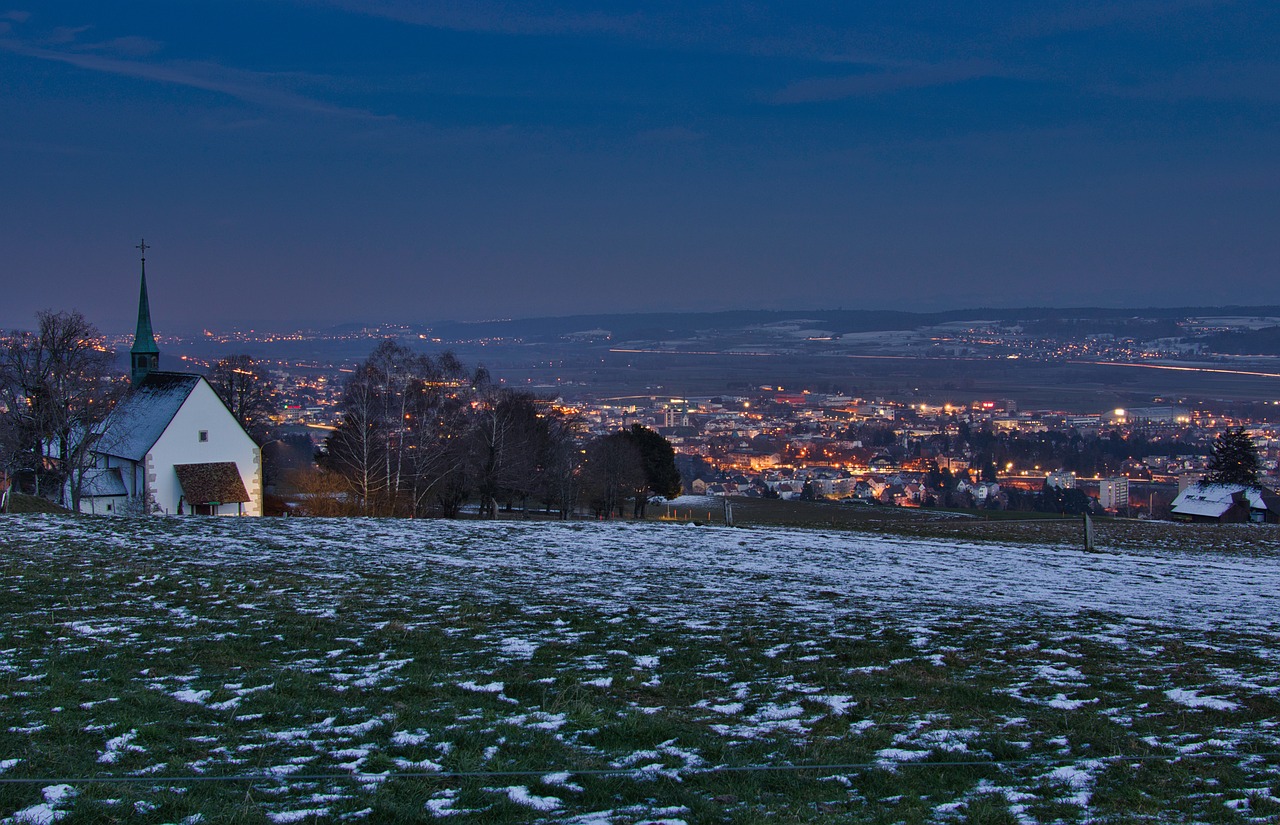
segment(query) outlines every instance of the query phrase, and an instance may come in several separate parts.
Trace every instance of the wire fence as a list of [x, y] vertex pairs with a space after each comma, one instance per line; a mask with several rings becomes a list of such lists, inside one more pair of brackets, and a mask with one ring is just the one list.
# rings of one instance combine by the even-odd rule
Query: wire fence
[[486, 770], [458, 771], [432, 770], [373, 773], [346, 772], [308, 773], [262, 771], [255, 773], [212, 775], [197, 774], [180, 776], [144, 775], [77, 777], [0, 777], [0, 784], [124, 784], [128, 783], [173, 784], [216, 782], [253, 782], [274, 781], [278, 783], [338, 781], [352, 781], [362, 784], [379, 783], [397, 779], [501, 778], [540, 777], [551, 775], [640, 777], [709, 775], [723, 773], [751, 773], [804, 772], [849, 773], [868, 770], [909, 768], [986, 767], [990, 768], [1076, 764], [1083, 761], [1109, 763], [1228, 759], [1280, 759], [1280, 752], [1195, 752], [1183, 754], [1117, 754], [1094, 756], [1028, 757], [1016, 759], [915, 760], [908, 761], [878, 760], [873, 762], [684, 767], [650, 766], [638, 768]]

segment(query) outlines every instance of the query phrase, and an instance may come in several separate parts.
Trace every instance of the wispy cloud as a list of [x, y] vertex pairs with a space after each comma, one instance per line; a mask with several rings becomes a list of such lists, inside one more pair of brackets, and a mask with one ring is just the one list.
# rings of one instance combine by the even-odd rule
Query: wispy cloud
[[72, 26], [61, 26], [53, 28], [44, 43], [56, 45], [69, 44], [73, 43], [78, 39], [80, 35], [91, 30], [94, 27], [90, 25]]
[[794, 82], [773, 95], [772, 101], [781, 104], [794, 104], [883, 95], [903, 90], [949, 85], [981, 77], [1004, 76], [1008, 74], [991, 61], [964, 61], [960, 62], [889, 70], [876, 70], [849, 76], [809, 78]]
[[212, 62], [181, 61], [158, 63], [126, 59], [96, 52], [100, 51], [148, 53], [159, 47], [145, 38], [122, 38], [97, 44], [78, 44], [75, 50], [46, 48], [12, 38], [0, 38], [0, 50], [36, 59], [63, 63], [86, 70], [134, 78], [162, 84], [181, 86], [221, 94], [264, 107], [359, 119], [392, 119], [363, 110], [337, 105], [302, 94], [286, 87], [287, 83], [314, 78], [298, 74], [256, 72], [228, 67]]
[[1137, 24], [1145, 24], [1200, 10], [1207, 10], [1230, 4], [1232, 0], [1100, 0], [1100, 2], [1070, 2], [1060, 11], [1045, 13], [1030, 12], [1008, 27], [1005, 34], [1018, 38], [1032, 38]]
[[295, 0], [305, 5], [320, 5], [361, 15], [421, 26], [457, 31], [527, 36], [560, 35], [611, 36], [649, 46], [681, 50], [833, 62], [894, 63], [862, 47], [860, 31], [818, 23], [789, 8], [775, 9], [754, 5], [734, 7], [693, 3], [651, 4], [642, 11], [616, 12], [570, 9], [558, 4], [532, 11], [533, 4], [506, 0], [446, 0], [442, 2], [422, 2], [418, 0]]
[[146, 57], [160, 52], [164, 44], [150, 38], [139, 36], [123, 36], [96, 43], [81, 44], [80, 48], [90, 51], [97, 51], [127, 57]]
[[536, 13], [517, 3], [496, 2], [492, 0], [470, 0], [423, 3], [418, 0], [314, 0], [349, 12], [412, 24], [461, 31], [478, 31], [511, 34], [604, 33], [625, 34], [644, 30], [645, 17], [638, 13], [620, 15], [594, 11], [553, 11]]

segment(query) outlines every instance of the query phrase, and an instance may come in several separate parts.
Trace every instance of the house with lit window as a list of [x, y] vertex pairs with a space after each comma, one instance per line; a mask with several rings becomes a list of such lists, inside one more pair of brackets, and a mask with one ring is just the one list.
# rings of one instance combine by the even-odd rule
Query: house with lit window
[[82, 512], [103, 514], [150, 513], [260, 516], [263, 511], [261, 450], [203, 376], [159, 370], [160, 354], [151, 325], [144, 256], [137, 329], [130, 359], [132, 389], [108, 416], [93, 445], [96, 465], [87, 475], [80, 508]]

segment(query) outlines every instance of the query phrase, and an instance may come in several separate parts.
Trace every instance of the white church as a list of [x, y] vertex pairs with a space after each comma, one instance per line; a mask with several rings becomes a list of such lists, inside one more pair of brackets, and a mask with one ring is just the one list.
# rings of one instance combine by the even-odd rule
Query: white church
[[263, 515], [262, 452], [203, 376], [159, 370], [160, 353], [153, 334], [145, 273], [144, 242], [137, 330], [131, 352], [131, 391], [108, 416], [94, 446], [95, 466], [85, 477], [80, 504], [81, 512], [103, 514], [147, 513], [258, 516]]

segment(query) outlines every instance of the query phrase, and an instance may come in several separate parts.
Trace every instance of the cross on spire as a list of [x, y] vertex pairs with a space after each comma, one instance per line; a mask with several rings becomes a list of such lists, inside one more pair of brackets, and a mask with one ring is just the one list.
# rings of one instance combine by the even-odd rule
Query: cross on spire
[[134, 246], [141, 250], [142, 255], [142, 259], [145, 263], [145, 252], [150, 246], [145, 244], [145, 239], [142, 239], [139, 245]]

